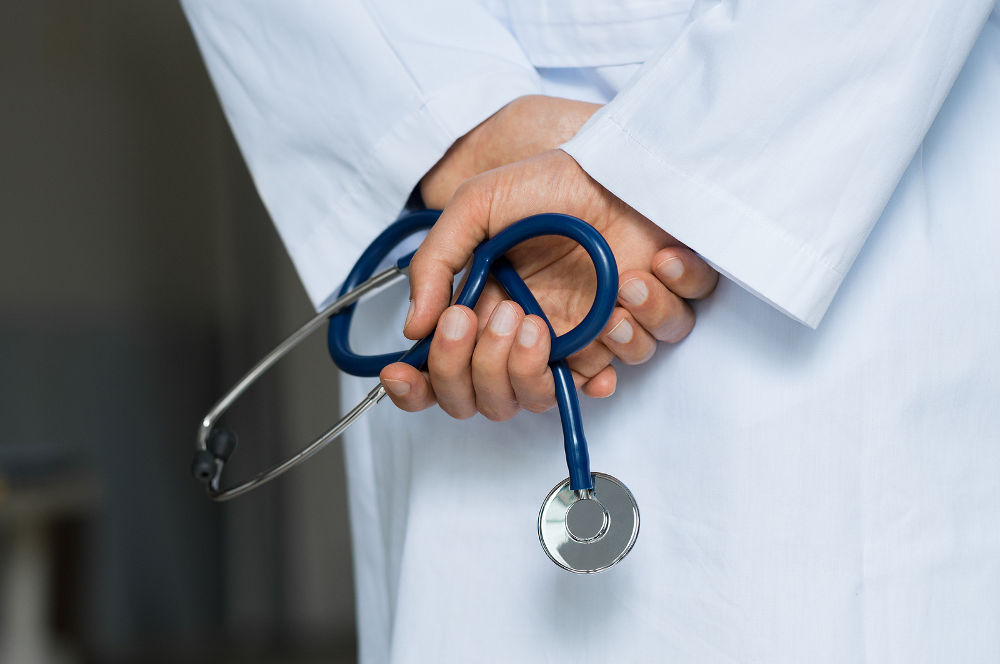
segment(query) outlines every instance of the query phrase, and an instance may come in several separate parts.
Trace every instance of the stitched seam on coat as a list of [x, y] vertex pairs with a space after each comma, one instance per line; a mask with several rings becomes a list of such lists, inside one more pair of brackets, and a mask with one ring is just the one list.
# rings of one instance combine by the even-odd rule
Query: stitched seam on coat
[[365, 10], [378, 30], [385, 44], [395, 59], [400, 68], [404, 71], [418, 93], [423, 97], [423, 91], [416, 77], [411, 69], [407, 66], [405, 61], [395, 47], [394, 43], [389, 37], [384, 27], [383, 21], [380, 14], [371, 4], [371, 2], [364, 2], [363, 6]]

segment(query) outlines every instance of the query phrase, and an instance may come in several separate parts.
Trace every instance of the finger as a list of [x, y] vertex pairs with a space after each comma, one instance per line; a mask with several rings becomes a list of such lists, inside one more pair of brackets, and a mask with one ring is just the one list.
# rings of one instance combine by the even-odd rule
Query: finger
[[412, 305], [403, 331], [408, 338], [417, 339], [427, 334], [447, 304], [453, 276], [462, 268], [478, 244], [497, 231], [522, 218], [544, 211], [570, 213], [582, 218], [602, 217], [609, 214], [608, 192], [588, 176], [568, 153], [555, 149], [482, 174], [465, 181], [458, 189], [410, 263], [410, 295]]
[[656, 349], [656, 340], [641, 326], [634, 320], [627, 310], [617, 306], [599, 339], [619, 358], [627, 364], [640, 364], [651, 358]]
[[598, 338], [586, 347], [567, 358], [568, 365], [574, 372], [580, 374], [585, 382], [611, 364], [616, 355]]
[[488, 235], [490, 186], [470, 186], [462, 185], [453, 197], [422, 243], [410, 263], [409, 275], [410, 283], [410, 306], [404, 326], [404, 335], [411, 339], [419, 339], [431, 332], [441, 313], [449, 304], [453, 278], [466, 264], [473, 251]]
[[386, 366], [380, 374], [380, 379], [389, 397], [396, 406], [405, 411], [412, 412], [423, 410], [435, 404], [436, 400], [431, 384], [425, 375], [412, 366], [402, 362], [398, 362]]
[[[555, 406], [554, 381], [548, 362], [551, 342], [548, 327], [539, 316], [527, 316], [522, 319], [515, 342], [510, 353], [507, 366], [511, 385], [516, 399], [521, 407], [532, 412], [543, 412]], [[573, 377], [579, 376], [582, 383], [587, 378], [578, 374]]]
[[471, 363], [472, 380], [475, 391], [477, 409], [487, 418], [494, 421], [504, 421], [513, 417], [520, 409], [508, 375], [508, 359], [523, 313], [520, 306], [510, 301], [503, 301], [494, 310], [485, 329], [476, 344]]
[[491, 277], [487, 282], [479, 299], [473, 309], [479, 322], [477, 333], [477, 339], [481, 336], [489, 322], [492, 315], [498, 305], [509, 298], [497, 281]]
[[684, 246], [673, 246], [661, 250], [655, 254], [651, 263], [652, 271], [666, 287], [682, 298], [693, 299], [700, 299], [710, 295], [718, 283], [718, 273], [694, 252]]
[[476, 316], [471, 310], [463, 306], [456, 305], [448, 308], [441, 316], [431, 343], [428, 359], [428, 371], [432, 388], [439, 404], [444, 411], [453, 417], [460, 419], [471, 417], [476, 411], [475, 395], [470, 372], [470, 364], [476, 337]]
[[693, 311], [686, 301], [674, 294], [655, 277], [647, 272], [629, 271], [621, 275], [621, 284], [618, 294], [619, 301], [639, 324], [657, 340], [675, 343], [686, 337], [694, 326], [695, 318]]
[[613, 395], [616, 389], [617, 381], [617, 374], [614, 366], [607, 366], [596, 375], [590, 379], [581, 387], [581, 391], [587, 396], [594, 398], [605, 398]]

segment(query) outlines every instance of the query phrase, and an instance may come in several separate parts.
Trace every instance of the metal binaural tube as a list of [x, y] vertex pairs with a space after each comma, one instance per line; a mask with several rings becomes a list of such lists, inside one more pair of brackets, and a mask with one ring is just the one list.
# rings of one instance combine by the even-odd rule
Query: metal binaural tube
[[258, 474], [252, 478], [235, 486], [222, 490], [217, 487], [224, 460], [218, 460], [219, 468], [206, 490], [211, 498], [218, 502], [224, 502], [244, 494], [272, 480], [313, 456], [338, 437], [362, 415], [386, 396], [383, 386], [378, 383], [366, 396], [362, 401], [342, 417], [336, 424], [307, 446], [294, 455]]
[[369, 278], [353, 290], [339, 297], [315, 316], [290, 335], [274, 348], [231, 387], [208, 412], [203, 419], [197, 435], [197, 448], [205, 451], [209, 434], [220, 417], [247, 389], [289, 352], [320, 327], [332, 316], [366, 297], [371, 296], [406, 277], [406, 271], [393, 266]]

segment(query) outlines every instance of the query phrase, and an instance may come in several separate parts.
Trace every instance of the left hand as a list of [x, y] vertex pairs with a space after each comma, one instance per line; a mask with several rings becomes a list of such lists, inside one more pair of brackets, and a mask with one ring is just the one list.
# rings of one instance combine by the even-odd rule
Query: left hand
[[553, 149], [571, 139], [585, 122], [599, 109], [600, 105], [576, 100], [540, 95], [528, 95], [513, 100], [455, 142], [447, 152], [421, 180], [419, 186], [424, 203], [429, 209], [443, 209], [458, 187], [466, 180], [479, 174]]

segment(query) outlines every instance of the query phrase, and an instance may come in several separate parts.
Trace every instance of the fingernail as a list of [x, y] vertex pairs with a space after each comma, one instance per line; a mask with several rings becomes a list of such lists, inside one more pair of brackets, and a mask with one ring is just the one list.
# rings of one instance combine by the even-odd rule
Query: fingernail
[[633, 334], [633, 328], [627, 319], [623, 319], [615, 326], [612, 329], [607, 336], [613, 341], [620, 344], [626, 344], [631, 341]]
[[657, 265], [654, 269], [658, 275], [663, 278], [672, 280], [680, 278], [684, 272], [684, 266], [682, 260], [676, 256], [665, 260]]
[[538, 341], [539, 335], [539, 330], [537, 325], [532, 321], [526, 318], [521, 324], [518, 336], [518, 342], [521, 346], [528, 347], [532, 347]]
[[516, 313], [512, 305], [506, 302], [501, 302], [494, 311], [490, 319], [489, 324], [490, 330], [499, 335], [506, 335], [511, 333], [514, 329], [516, 322]]
[[453, 340], [458, 340], [464, 337], [469, 328], [469, 320], [466, 314], [457, 308], [450, 308], [444, 314], [441, 321], [441, 330], [442, 334], [446, 339]]
[[649, 293], [646, 285], [640, 278], [632, 278], [625, 282], [619, 289], [619, 296], [626, 304], [635, 305], [640, 305], [646, 301]]
[[412, 298], [409, 302], [409, 307], [406, 316], [404, 324], [404, 329], [408, 325], [412, 317], [415, 310], [415, 304]]
[[411, 391], [411, 386], [408, 382], [392, 379], [383, 379], [383, 384], [386, 388], [389, 391], [394, 395], [399, 396], [403, 396], [407, 394]]

